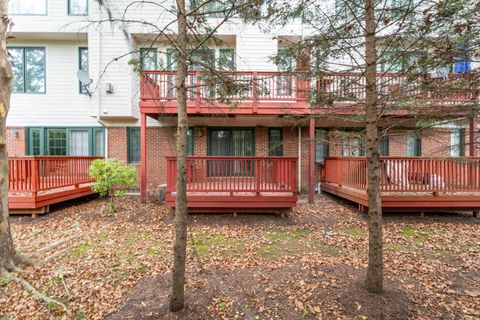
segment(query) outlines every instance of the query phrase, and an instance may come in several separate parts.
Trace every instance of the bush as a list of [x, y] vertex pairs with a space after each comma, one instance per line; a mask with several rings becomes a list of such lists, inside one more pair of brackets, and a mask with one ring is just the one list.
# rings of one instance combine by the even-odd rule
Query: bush
[[116, 201], [116, 197], [125, 195], [127, 189], [136, 186], [137, 182], [137, 169], [133, 166], [125, 165], [117, 159], [99, 159], [92, 162], [89, 169], [89, 176], [96, 180], [92, 188], [94, 191], [99, 193], [101, 197], [109, 196], [110, 200], [107, 209], [108, 213], [111, 215], [115, 213], [117, 209]]

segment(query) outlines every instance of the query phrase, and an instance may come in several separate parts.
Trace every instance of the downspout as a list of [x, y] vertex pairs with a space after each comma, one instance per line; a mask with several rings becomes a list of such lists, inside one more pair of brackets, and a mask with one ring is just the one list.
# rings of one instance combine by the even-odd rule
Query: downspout
[[302, 162], [301, 153], [302, 149], [301, 142], [301, 136], [302, 130], [300, 126], [298, 128], [298, 167], [297, 165], [298, 171], [298, 190], [299, 194], [301, 191], [302, 173], [301, 175], [302, 169]]

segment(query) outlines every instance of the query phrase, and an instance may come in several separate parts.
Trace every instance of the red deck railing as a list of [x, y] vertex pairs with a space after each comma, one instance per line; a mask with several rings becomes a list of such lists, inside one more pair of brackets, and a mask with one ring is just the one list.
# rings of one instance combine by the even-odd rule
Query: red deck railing
[[89, 167], [92, 161], [99, 157], [9, 157], [9, 175], [8, 180], [9, 188], [9, 192], [13, 193], [33, 195], [34, 196], [41, 192], [46, 192], [57, 189], [80, 185], [93, 182], [89, 175]]
[[[249, 102], [255, 105], [263, 102], [284, 102], [301, 103], [304, 107], [309, 104], [311, 92], [316, 91], [319, 96], [324, 96], [335, 101], [364, 101], [366, 81], [362, 73], [348, 72], [327, 73], [321, 79], [311, 80], [305, 73], [295, 72], [224, 72], [225, 81], [211, 81], [200, 71], [193, 71], [188, 74], [186, 82], [189, 88], [188, 101], [193, 102], [205, 101], [216, 102], [221, 102], [225, 100], [244, 102]], [[394, 101], [405, 99], [417, 99], [435, 102], [439, 101], [443, 104], [462, 103], [478, 99], [479, 83], [478, 74], [450, 75], [446, 78], [435, 78], [427, 74], [415, 77], [407, 75], [392, 73], [379, 73], [377, 82], [378, 90], [385, 98]], [[157, 101], [172, 102], [176, 101], [176, 92], [175, 85], [176, 71], [145, 71], [142, 76], [141, 91], [141, 101]], [[236, 88], [233, 93], [227, 94], [220, 87], [219, 82], [227, 83], [222, 87]]]
[[[387, 192], [480, 192], [480, 157], [456, 158], [433, 158], [399, 157], [381, 157], [381, 190]], [[367, 169], [366, 158], [356, 157], [328, 157], [325, 161], [321, 181], [362, 190], [367, 190]]]
[[[278, 193], [291, 193], [296, 196], [297, 189], [296, 172], [297, 162], [297, 158], [291, 157], [229, 157], [207, 156], [187, 157], [187, 192], [208, 192], [213, 194], [221, 192], [227, 192], [231, 194], [245, 192], [260, 194], [265, 193], [271, 194]], [[176, 157], [167, 157], [167, 193], [171, 194], [176, 191], [177, 162]]]

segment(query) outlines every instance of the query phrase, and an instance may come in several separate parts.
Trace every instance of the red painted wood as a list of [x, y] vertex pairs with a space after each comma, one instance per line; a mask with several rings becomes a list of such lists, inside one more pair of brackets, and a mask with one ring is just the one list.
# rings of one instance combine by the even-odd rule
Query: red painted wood
[[141, 202], [145, 203], [147, 198], [147, 140], [146, 131], [147, 127], [146, 120], [146, 114], [142, 113], [141, 116], [141, 130], [140, 134], [141, 138], [141, 142], [140, 177], [140, 188]]
[[315, 187], [315, 118], [311, 117], [310, 119], [309, 126], [309, 203], [312, 204], [314, 203]]
[[[89, 193], [94, 193], [91, 190], [91, 184], [93, 180], [89, 175], [89, 167], [92, 161], [100, 157], [9, 157], [9, 175], [8, 179], [9, 189], [9, 207], [14, 209], [17, 208], [38, 208], [47, 205], [63, 201], [67, 198], [71, 199]], [[78, 187], [81, 185], [87, 185], [89, 186]]]
[[[192, 208], [198, 208], [217, 210], [222, 207], [222, 211], [237, 211], [243, 208], [250, 211], [254, 208], [266, 209], [279, 208], [288, 209], [296, 206], [297, 196], [297, 184], [296, 177], [297, 157], [248, 157], [208, 156], [195, 156], [187, 158], [187, 207]], [[175, 207], [176, 175], [176, 157], [166, 157], [167, 163], [167, 189], [166, 198], [167, 204], [171, 207]]]
[[[434, 210], [452, 208], [470, 210], [480, 208], [480, 157], [452, 158], [387, 157], [381, 157], [382, 175], [381, 180], [382, 206], [389, 209], [401, 211], [406, 209], [411, 210], [418, 208]], [[367, 187], [366, 178], [366, 159], [361, 157], [328, 157], [325, 161], [325, 171], [322, 177], [322, 190], [366, 206], [368, 204], [366, 192]]]
[[[242, 89], [227, 98], [236, 104], [233, 111], [230, 104], [222, 103], [225, 97], [216, 96], [216, 90], [205, 79], [200, 71], [191, 71], [185, 81], [194, 89], [188, 97], [187, 112], [205, 114], [219, 113], [242, 114], [281, 114], [287, 112], [306, 114], [314, 114], [332, 111], [328, 108], [310, 108], [309, 100], [311, 88], [308, 74], [300, 70], [295, 72], [246, 72], [242, 71], [232, 72], [224, 72], [225, 78], [238, 85]], [[478, 98], [478, 79], [473, 75], [450, 75], [447, 79], [433, 78], [429, 75], [413, 80], [406, 75], [391, 73], [379, 73], [378, 90], [387, 96], [394, 96], [400, 99], [414, 99], [422, 103], [427, 100], [429, 105], [438, 108], [448, 108], [457, 105], [475, 102]], [[141, 96], [140, 107], [142, 113], [165, 113], [176, 114], [177, 110], [176, 93], [174, 87], [176, 71], [145, 71], [141, 78]], [[325, 74], [322, 78], [317, 80], [316, 89], [326, 96], [340, 96], [344, 97], [342, 101], [336, 103], [336, 113], [354, 114], [359, 112], [357, 106], [365, 100], [365, 79], [361, 73], [343, 72]], [[409, 111], [400, 109], [388, 113], [398, 115], [407, 115]]]

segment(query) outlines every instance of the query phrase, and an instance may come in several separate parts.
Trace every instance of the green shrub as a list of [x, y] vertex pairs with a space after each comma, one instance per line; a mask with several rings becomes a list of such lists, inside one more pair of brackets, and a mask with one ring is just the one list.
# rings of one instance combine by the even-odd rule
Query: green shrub
[[109, 196], [110, 200], [107, 206], [107, 210], [110, 215], [116, 212], [117, 208], [116, 202], [116, 198], [125, 195], [127, 189], [136, 186], [137, 180], [137, 169], [133, 166], [125, 165], [117, 159], [99, 159], [92, 162], [89, 169], [89, 176], [96, 180], [92, 188], [94, 191], [99, 193], [101, 197]]

